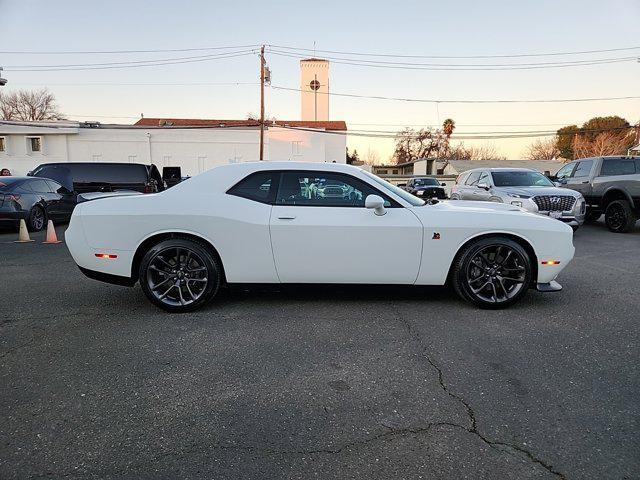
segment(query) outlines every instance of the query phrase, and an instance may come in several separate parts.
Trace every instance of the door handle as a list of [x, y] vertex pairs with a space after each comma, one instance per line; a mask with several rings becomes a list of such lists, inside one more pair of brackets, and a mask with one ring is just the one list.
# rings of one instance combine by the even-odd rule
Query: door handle
[[296, 216], [294, 215], [282, 215], [278, 216], [278, 219], [285, 220], [292, 220], [296, 218]]
[[588, 184], [590, 182], [588, 181], [584, 181], [580, 183], [584, 184]]

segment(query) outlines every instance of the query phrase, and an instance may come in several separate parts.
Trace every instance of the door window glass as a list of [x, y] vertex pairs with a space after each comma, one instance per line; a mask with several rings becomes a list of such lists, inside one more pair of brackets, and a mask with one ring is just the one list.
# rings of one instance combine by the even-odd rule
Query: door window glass
[[573, 177], [588, 177], [590, 173], [592, 165], [593, 165], [593, 160], [585, 160], [587, 161], [582, 161], [578, 162], [578, 164], [572, 176]]
[[[317, 206], [342, 207], [364, 207], [366, 197], [371, 194], [386, 197], [367, 183], [348, 175], [325, 172], [283, 172], [277, 196], [276, 203], [282, 205]], [[392, 203], [385, 197], [385, 206], [390, 207]]]
[[489, 185], [490, 183], [490, 181], [487, 173], [486, 172], [482, 172], [478, 181], [478, 184], [484, 184]]
[[263, 203], [273, 203], [273, 199], [279, 174], [272, 171], [266, 171], [262, 172], [257, 172], [250, 175], [245, 178], [238, 183], [227, 192], [228, 194]]
[[56, 193], [61, 194], [68, 193], [67, 190], [58, 183], [52, 180], [48, 179], [46, 181], [50, 188], [50, 190]]
[[560, 169], [558, 171], [556, 174], [556, 178], [559, 179], [569, 177], [575, 166], [575, 163], [571, 163], [564, 166]]
[[605, 158], [602, 165], [600, 176], [625, 175], [631, 175], [636, 173], [636, 166], [634, 160], [629, 158]]
[[50, 193], [51, 191], [46, 181], [42, 180], [34, 180], [30, 182], [29, 183], [33, 191], [39, 193]]
[[481, 172], [474, 172], [470, 174], [465, 183], [466, 185], [473, 186], [477, 185], [478, 182], [480, 177]]

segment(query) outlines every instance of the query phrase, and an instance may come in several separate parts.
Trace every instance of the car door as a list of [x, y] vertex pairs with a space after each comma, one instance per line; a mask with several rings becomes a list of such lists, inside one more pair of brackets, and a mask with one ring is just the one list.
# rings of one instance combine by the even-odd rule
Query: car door
[[[491, 184], [491, 180], [488, 172], [484, 171], [481, 173], [477, 183], [475, 186], [474, 199], [481, 201], [490, 201], [492, 194], [490, 190]], [[480, 185], [485, 185], [489, 188], [480, 188]]]
[[52, 180], [48, 179], [46, 181], [49, 185], [51, 190], [59, 196], [57, 208], [56, 206], [58, 220], [67, 221], [69, 220], [77, 202], [77, 194], [70, 192], [67, 188]]
[[[415, 281], [420, 264], [423, 230], [422, 224], [412, 212], [387, 196], [367, 182], [347, 174], [318, 171], [284, 171], [281, 176], [275, 203], [271, 211], [270, 229], [273, 254], [279, 279], [284, 283], [347, 283], [410, 284]], [[377, 215], [373, 210], [365, 208], [365, 199], [371, 193], [385, 198], [386, 211], [384, 215]]]
[[576, 166], [577, 162], [571, 162], [559, 169], [556, 173], [551, 179], [558, 183], [562, 187], [566, 187], [568, 180]]
[[471, 172], [467, 178], [464, 185], [462, 189], [462, 194], [461, 198], [464, 200], [478, 200], [477, 193], [477, 185], [481, 174], [480, 170], [475, 172]]
[[576, 166], [571, 175], [566, 180], [566, 187], [579, 192], [586, 198], [590, 198], [591, 192], [590, 174], [594, 166], [594, 159], [587, 159], [578, 161]]

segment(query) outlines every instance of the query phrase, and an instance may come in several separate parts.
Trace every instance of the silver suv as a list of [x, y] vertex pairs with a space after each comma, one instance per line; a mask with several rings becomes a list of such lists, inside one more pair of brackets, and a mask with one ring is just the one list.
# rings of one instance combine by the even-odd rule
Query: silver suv
[[576, 231], [584, 222], [586, 207], [584, 198], [579, 192], [560, 188], [543, 175], [535, 170], [523, 168], [487, 168], [466, 171], [457, 178], [456, 183], [452, 188], [450, 198], [456, 200], [492, 201], [515, 205], [534, 213], [550, 216], [568, 224]]

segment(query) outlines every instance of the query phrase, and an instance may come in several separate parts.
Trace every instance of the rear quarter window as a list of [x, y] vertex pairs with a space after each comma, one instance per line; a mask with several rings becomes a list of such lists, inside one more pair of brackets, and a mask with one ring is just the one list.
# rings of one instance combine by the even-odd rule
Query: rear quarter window
[[640, 172], [636, 167], [640, 164], [640, 160], [636, 160], [628, 158], [611, 158], [607, 159], [603, 159], [600, 175], [603, 176], [628, 175], [632, 175]]
[[228, 190], [227, 194], [262, 203], [272, 204], [274, 201], [279, 179], [279, 172], [265, 171], [267, 172], [256, 172], [251, 174], [240, 181]]

